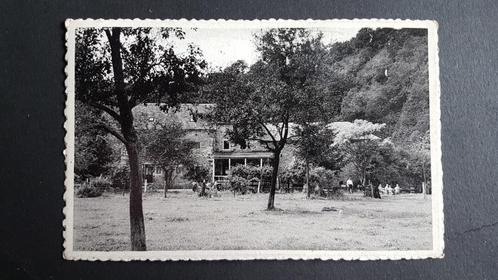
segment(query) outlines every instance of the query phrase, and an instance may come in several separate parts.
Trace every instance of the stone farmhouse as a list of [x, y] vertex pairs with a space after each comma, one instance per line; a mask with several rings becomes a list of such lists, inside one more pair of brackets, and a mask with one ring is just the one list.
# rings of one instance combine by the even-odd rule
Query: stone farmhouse
[[[195, 116], [208, 113], [213, 108], [214, 104], [181, 104], [179, 108], [175, 110], [171, 109], [167, 112], [162, 111], [158, 105], [152, 104], [143, 104], [135, 107], [133, 111], [136, 121], [140, 126], [136, 129], [161, 129], [161, 125], [171, 120], [181, 123], [182, 127], [186, 132], [185, 138], [194, 143], [194, 155], [199, 163], [207, 166], [210, 171], [210, 180], [213, 182], [227, 179], [229, 170], [234, 166], [240, 164], [246, 165], [261, 166], [272, 163], [273, 154], [260, 144], [256, 142], [248, 142], [248, 147], [244, 149], [228, 140], [226, 131], [231, 128], [231, 124], [213, 124], [201, 118]], [[143, 162], [144, 179], [149, 183], [163, 176], [161, 169], [148, 162]], [[292, 165], [295, 159], [292, 154], [292, 147], [282, 150], [281, 168]], [[177, 175], [174, 184], [176, 186], [184, 185], [189, 183], [180, 175], [186, 170], [180, 166], [177, 170]]]

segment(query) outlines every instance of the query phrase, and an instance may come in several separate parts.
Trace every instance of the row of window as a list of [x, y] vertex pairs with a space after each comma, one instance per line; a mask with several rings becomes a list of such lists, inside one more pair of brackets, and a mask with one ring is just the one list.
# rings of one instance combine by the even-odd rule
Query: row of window
[[[155, 174], [158, 175], [162, 175], [163, 173], [163, 171], [161, 167], [156, 165], [157, 166], [150, 165], [146, 165], [144, 169], [145, 176], [146, 175], [151, 175]], [[178, 173], [185, 172], [185, 167], [181, 165], [176, 167], [176, 172]]]
[[[223, 140], [223, 149], [225, 150], [229, 150], [231, 147], [230, 142], [227, 140]], [[201, 143], [199, 142], [193, 142], [193, 148], [197, 149], [201, 148]]]

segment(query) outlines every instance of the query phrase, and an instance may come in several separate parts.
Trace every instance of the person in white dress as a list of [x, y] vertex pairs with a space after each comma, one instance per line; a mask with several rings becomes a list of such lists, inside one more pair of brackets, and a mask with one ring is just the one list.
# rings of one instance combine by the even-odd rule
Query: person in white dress
[[395, 188], [394, 189], [394, 194], [399, 194], [400, 192], [400, 188], [399, 184], [396, 184]]
[[379, 184], [378, 188], [381, 193], [384, 194], [385, 194], [385, 188], [381, 186], [383, 185], [381, 184]]
[[353, 191], [353, 182], [349, 177], [346, 182], [347, 188], [349, 193], [352, 193]]

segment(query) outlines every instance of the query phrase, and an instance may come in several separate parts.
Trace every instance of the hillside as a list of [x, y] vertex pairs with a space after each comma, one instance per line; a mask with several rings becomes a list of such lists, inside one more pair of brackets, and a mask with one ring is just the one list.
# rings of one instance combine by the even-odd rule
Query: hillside
[[330, 68], [342, 82], [344, 87], [340, 109], [340, 119], [350, 121], [357, 119], [364, 119], [374, 122], [386, 123], [385, 136], [390, 136], [395, 143], [402, 145], [410, 145], [418, 142], [429, 132], [429, 96], [427, 54], [427, 34], [425, 30], [409, 29], [398, 30], [390, 29], [363, 29], [358, 32], [357, 36], [349, 41], [334, 44], [330, 50], [328, 63]]

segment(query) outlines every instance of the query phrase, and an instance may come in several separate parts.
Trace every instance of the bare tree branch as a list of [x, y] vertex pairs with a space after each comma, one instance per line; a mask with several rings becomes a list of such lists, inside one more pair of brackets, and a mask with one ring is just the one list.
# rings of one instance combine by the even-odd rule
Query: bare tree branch
[[111, 31], [109, 29], [105, 29], [105, 32], [108, 39], [110, 40], [112, 36]]
[[267, 127], [263, 122], [260, 122], [260, 124], [266, 131], [272, 139], [273, 142], [276, 143], [277, 143], [277, 141], [270, 131]]
[[275, 149], [270, 147], [267, 141], [260, 141], [260, 143], [264, 144], [269, 151], [273, 152]]
[[94, 125], [95, 128], [99, 128], [102, 129], [116, 137], [118, 139], [126, 145], [128, 142], [121, 134], [114, 129], [108, 125], [102, 123], [98, 123]]
[[91, 102], [87, 104], [93, 107], [101, 110], [105, 112], [111, 116], [112, 117], [119, 122], [120, 122], [120, 115], [116, 112], [110, 108], [104, 105], [98, 103], [92, 102]]
[[269, 151], [273, 152], [274, 148], [270, 147], [268, 142], [270, 141], [260, 138], [249, 138], [246, 140], [251, 141], [257, 141], [262, 144], [265, 145], [265, 146]]

